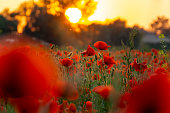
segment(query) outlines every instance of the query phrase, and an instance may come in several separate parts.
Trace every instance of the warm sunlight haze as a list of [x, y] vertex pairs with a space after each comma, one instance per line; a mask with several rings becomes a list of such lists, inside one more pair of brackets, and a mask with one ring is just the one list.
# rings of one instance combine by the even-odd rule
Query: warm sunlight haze
[[[149, 28], [151, 26], [149, 26], [153, 19], [154, 19], [158, 16], [163, 16], [170, 17], [169, 15], [170, 13], [170, 8], [168, 4], [170, 4], [170, 1], [168, 0], [94, 0], [98, 2], [98, 4], [94, 14], [90, 16], [88, 20], [93, 21], [104, 21], [107, 19], [112, 19], [121, 18], [127, 20], [127, 25], [129, 26], [133, 26], [134, 24], [138, 24], [143, 27], [145, 28]], [[0, 0], [0, 11], [7, 7], [11, 9], [9, 10], [13, 10], [16, 9], [19, 5], [21, 3], [29, 0], [10, 0], [10, 3], [9, 0]], [[73, 10], [68, 11], [68, 15], [70, 22], [75, 23], [77, 23], [81, 17], [80, 15], [81, 15], [80, 11], [72, 9]], [[32, 0], [35, 2], [38, 0]], [[77, 13], [72, 13], [72, 12], [76, 12]]]
[[79, 21], [82, 16], [81, 11], [77, 8], [68, 8], [65, 13], [66, 16], [71, 23], [75, 23], [79, 22]]

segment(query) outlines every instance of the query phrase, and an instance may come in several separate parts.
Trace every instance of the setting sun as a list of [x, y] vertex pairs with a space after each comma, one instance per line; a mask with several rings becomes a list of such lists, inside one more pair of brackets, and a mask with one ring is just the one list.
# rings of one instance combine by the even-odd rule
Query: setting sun
[[68, 8], [65, 13], [65, 14], [67, 18], [71, 23], [75, 23], [79, 22], [79, 21], [82, 16], [82, 15], [81, 11], [77, 8]]

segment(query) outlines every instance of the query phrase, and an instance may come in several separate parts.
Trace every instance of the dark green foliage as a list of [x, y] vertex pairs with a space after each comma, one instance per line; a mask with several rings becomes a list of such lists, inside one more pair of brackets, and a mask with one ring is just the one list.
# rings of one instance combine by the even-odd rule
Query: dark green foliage
[[13, 31], [17, 31], [17, 21], [12, 21], [8, 20], [4, 17], [1, 15], [0, 16], [0, 34], [8, 33]]

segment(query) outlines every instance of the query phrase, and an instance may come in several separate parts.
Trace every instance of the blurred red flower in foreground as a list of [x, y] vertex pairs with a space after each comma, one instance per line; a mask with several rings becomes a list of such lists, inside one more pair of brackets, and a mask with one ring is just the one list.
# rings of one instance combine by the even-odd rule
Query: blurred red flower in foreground
[[126, 92], [122, 95], [121, 96], [118, 102], [118, 107], [123, 109], [124, 108], [125, 108], [128, 103], [129, 100], [131, 95], [129, 94], [131, 93]]
[[19, 43], [17, 47], [14, 46], [16, 45], [8, 45], [8, 50], [2, 50], [2, 48], [0, 48], [1, 49], [0, 58], [0, 87], [2, 90], [4, 95], [8, 97], [16, 97], [29, 96], [33, 96], [38, 98], [42, 97], [47, 93], [54, 83], [53, 79], [54, 80], [56, 80], [57, 76], [56, 69], [57, 66], [53, 63], [52, 57], [51, 59], [50, 56], [46, 51], [35, 46], [24, 46], [20, 44]]
[[39, 100], [31, 96], [27, 96], [29, 97], [23, 97], [15, 99], [11, 99], [9, 100], [14, 107], [19, 109], [16, 109], [17, 113], [19, 112], [20, 113], [26, 113], [24, 112], [29, 113], [38, 113], [39, 107], [40, 107], [40, 103]]
[[94, 43], [94, 47], [95, 47], [99, 50], [106, 50], [110, 47], [112, 46], [108, 46], [105, 42], [101, 41], [96, 41], [98, 42]]
[[50, 103], [49, 108], [49, 113], [55, 113], [59, 112], [59, 107], [58, 109], [59, 106], [57, 102], [54, 101]]
[[63, 66], [68, 67], [72, 65], [73, 64], [73, 60], [72, 60], [68, 58], [63, 58], [65, 59], [60, 59], [60, 62]]
[[114, 57], [104, 56], [103, 55], [104, 63], [110, 67], [114, 64], [116, 64], [116, 63], [113, 58]]
[[89, 44], [88, 47], [86, 51], [81, 52], [81, 54], [83, 54], [85, 56], [94, 56], [95, 55], [95, 51]]
[[168, 72], [163, 71], [161, 70], [166, 70], [162, 68], [158, 68], [151, 76], [150, 79], [147, 80], [142, 83], [144, 84], [134, 87], [132, 90], [132, 94], [131, 92], [130, 99], [129, 97], [127, 104], [128, 102], [126, 113], [170, 113], [170, 93], [170, 83], [169, 78], [170, 76]]
[[[12, 104], [13, 104], [19, 113], [36, 113], [39, 107], [40, 101], [38, 100], [43, 100], [48, 101], [53, 96], [52, 94], [52, 90], [54, 86], [56, 83], [58, 76], [57, 65], [55, 64], [53, 59], [49, 52], [39, 46], [38, 44], [32, 43], [25, 39], [19, 38], [17, 39], [12, 39], [15, 40], [11, 43], [6, 43], [5, 41], [1, 40], [0, 54], [0, 88], [1, 94], [4, 98], [8, 98], [11, 103]], [[7, 49], [3, 49], [5, 45]], [[49, 99], [45, 98], [48, 97]]]
[[98, 94], [104, 98], [104, 99], [108, 99], [110, 95], [112, 90], [113, 90], [113, 87], [109, 86], [98, 86], [94, 88], [93, 91], [94, 92]]

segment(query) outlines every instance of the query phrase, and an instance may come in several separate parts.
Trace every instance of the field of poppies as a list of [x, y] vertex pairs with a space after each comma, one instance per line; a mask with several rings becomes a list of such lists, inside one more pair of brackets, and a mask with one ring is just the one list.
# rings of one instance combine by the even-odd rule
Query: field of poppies
[[90, 44], [85, 50], [79, 50], [71, 46], [60, 48], [51, 43], [48, 47], [34, 42], [28, 41], [28, 39], [15, 39], [9, 42], [1, 40], [0, 49], [0, 95], [1, 99], [0, 110], [1, 113], [170, 113], [170, 70], [169, 66], [170, 54], [166, 49], [166, 44], [163, 40], [164, 36], [162, 34], [158, 37], [162, 39], [160, 43], [162, 48], [158, 50], [152, 48], [150, 51], [136, 50], [134, 48], [133, 34], [131, 34], [127, 44], [122, 43], [122, 49], [119, 50], [107, 45], [104, 41], [98, 41], [93, 44]]

